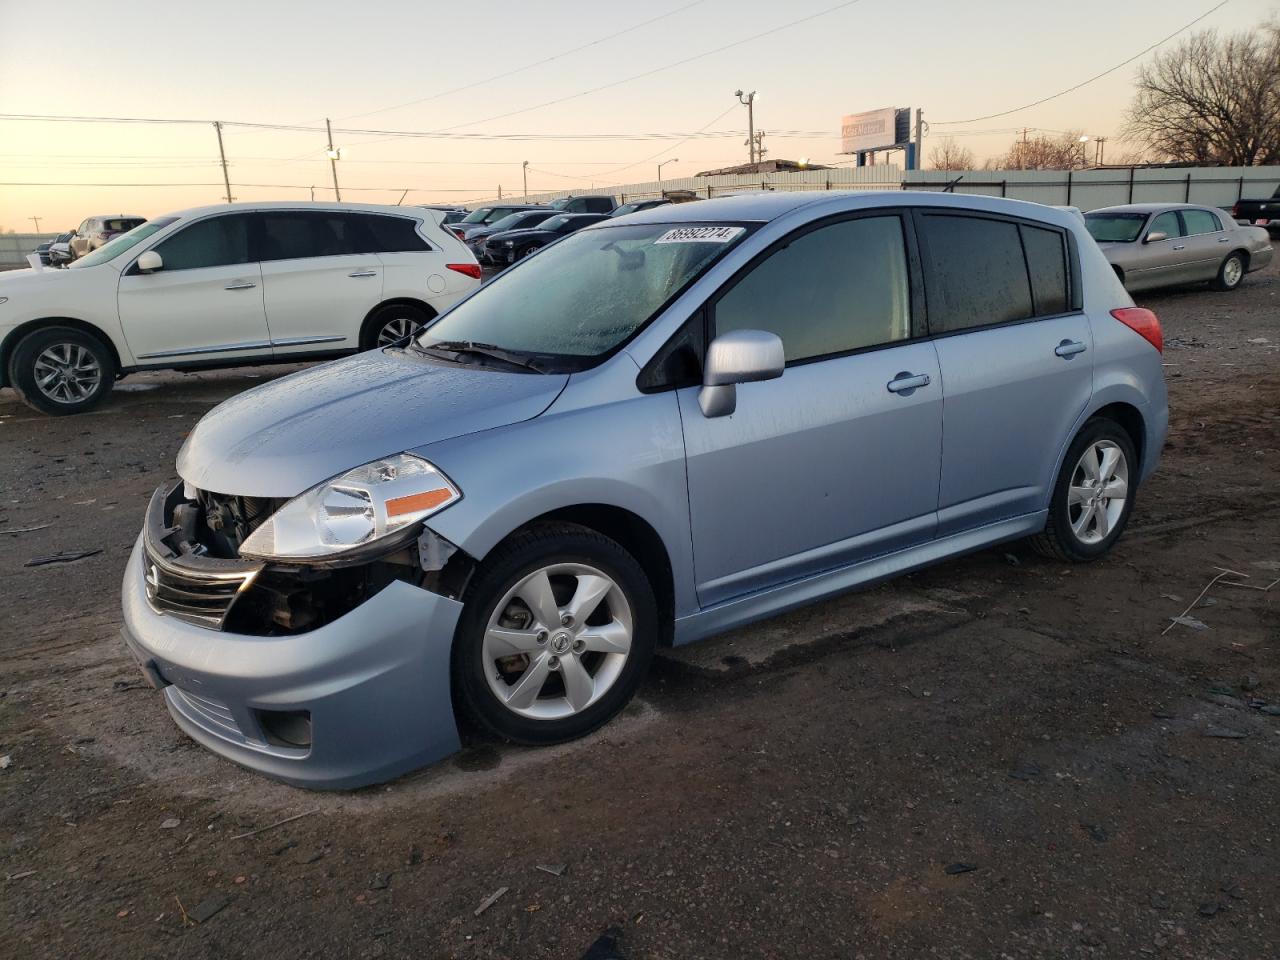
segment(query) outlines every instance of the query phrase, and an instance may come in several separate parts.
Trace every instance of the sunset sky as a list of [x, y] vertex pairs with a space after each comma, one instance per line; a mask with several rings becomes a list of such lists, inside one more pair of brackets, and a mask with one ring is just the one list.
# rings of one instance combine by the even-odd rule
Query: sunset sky
[[[661, 159], [665, 179], [746, 160], [746, 112], [732, 95], [736, 88], [759, 91], [755, 117], [772, 157], [838, 163], [840, 116], [886, 106], [922, 107], [931, 127], [925, 150], [952, 132], [980, 158], [1004, 152], [1018, 127], [1116, 136], [1138, 62], [1049, 103], [996, 119], [953, 125], [1051, 95], [1121, 62], [1212, 8], [1218, 0], [1078, 0], [1071, 4], [1010, 0], [977, 3], [805, 0], [784, 4], [751, 0], [658, 0], [648, 4], [557, 1], [533, 3], [337, 2], [103, 2], [0, 0], [0, 113], [237, 121], [318, 127], [310, 132], [227, 128], [223, 134], [237, 200], [294, 199], [332, 199], [323, 118], [336, 127], [454, 134], [415, 138], [335, 132], [344, 200], [395, 203], [409, 187], [406, 203], [472, 201], [521, 191], [521, 161], [529, 160], [529, 191], [580, 189], [654, 179]], [[37, 216], [43, 230], [71, 229], [89, 214], [126, 213], [146, 216], [223, 199], [213, 125], [0, 121], [0, 230], [30, 231]], [[1232, 0], [1192, 29], [1243, 30], [1280, 11], [1276, 0]], [[738, 42], [805, 17], [810, 19], [757, 39]], [[1124, 149], [1112, 139], [1109, 156]]]

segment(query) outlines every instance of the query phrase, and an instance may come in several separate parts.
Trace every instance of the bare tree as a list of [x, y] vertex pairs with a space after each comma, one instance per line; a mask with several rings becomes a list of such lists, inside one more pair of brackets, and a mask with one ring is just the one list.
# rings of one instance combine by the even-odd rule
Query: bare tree
[[1139, 69], [1136, 94], [1127, 116], [1125, 138], [1144, 143], [1154, 152], [1174, 160], [1229, 165], [1254, 165], [1280, 162], [1280, 21], [1272, 20], [1256, 30], [1221, 36], [1213, 30], [1196, 33]]
[[1015, 140], [1006, 154], [996, 160], [997, 168], [1037, 170], [1042, 169], [1078, 169], [1088, 165], [1085, 146], [1080, 144], [1080, 131], [1068, 131], [1054, 136], [1039, 134], [1033, 137]]
[[975, 168], [975, 158], [973, 152], [968, 148], [958, 144], [954, 137], [945, 137], [929, 152], [929, 163], [933, 169], [946, 171], [955, 170], [969, 170]]

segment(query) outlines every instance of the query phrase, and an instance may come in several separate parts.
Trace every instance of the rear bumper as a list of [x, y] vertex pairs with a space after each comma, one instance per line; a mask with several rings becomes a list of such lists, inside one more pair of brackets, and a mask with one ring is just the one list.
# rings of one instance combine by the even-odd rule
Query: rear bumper
[[[450, 692], [450, 649], [462, 604], [397, 580], [340, 619], [307, 633], [275, 637], [238, 635], [188, 623], [156, 611], [147, 601], [141, 537], [128, 562], [123, 585], [124, 640], [154, 687], [159, 686], [173, 719], [188, 735], [212, 751], [242, 765], [297, 786], [340, 790], [380, 782], [448, 756], [460, 747]], [[304, 710], [310, 721], [310, 744], [291, 747], [269, 733], [271, 718], [279, 713], [295, 715]]]
[[1264, 268], [1269, 265], [1273, 258], [1274, 254], [1274, 246], [1268, 246], [1252, 253], [1249, 259], [1249, 272], [1253, 272]]

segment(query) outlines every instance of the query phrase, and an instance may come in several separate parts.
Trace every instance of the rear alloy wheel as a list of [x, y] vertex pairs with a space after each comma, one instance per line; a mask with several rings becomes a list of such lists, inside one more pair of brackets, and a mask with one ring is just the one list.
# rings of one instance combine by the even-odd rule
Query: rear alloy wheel
[[520, 257], [522, 259], [529, 257], [538, 252], [542, 247], [543, 245], [535, 244], [526, 248], [521, 252]]
[[1039, 553], [1052, 558], [1078, 562], [1096, 559], [1106, 553], [1120, 536], [1131, 512], [1136, 481], [1136, 459], [1132, 443], [1126, 432], [1111, 420], [1100, 419], [1087, 423], [1069, 450], [1054, 490], [1045, 531], [1031, 541]]
[[10, 382], [25, 403], [42, 412], [54, 415], [64, 415], [84, 412], [96, 406], [111, 390], [116, 375], [112, 353], [99, 339], [79, 329], [66, 327], [51, 327], [34, 332], [23, 339], [14, 351], [10, 369]]
[[394, 345], [403, 345], [418, 335], [431, 319], [427, 312], [417, 307], [406, 304], [391, 304], [377, 310], [366, 322], [364, 334], [362, 338], [362, 349], [379, 349]]
[[1243, 255], [1238, 252], [1234, 252], [1225, 259], [1220, 267], [1217, 277], [1213, 284], [1216, 289], [1226, 291], [1233, 290], [1239, 286], [1245, 275], [1246, 270]]
[[609, 720], [629, 701], [642, 680], [657, 637], [656, 608], [652, 590], [637, 562], [618, 544], [586, 528], [556, 524], [519, 535], [483, 565], [469, 593], [454, 650], [455, 683], [467, 712], [497, 735], [524, 744], [548, 744], [579, 737]]

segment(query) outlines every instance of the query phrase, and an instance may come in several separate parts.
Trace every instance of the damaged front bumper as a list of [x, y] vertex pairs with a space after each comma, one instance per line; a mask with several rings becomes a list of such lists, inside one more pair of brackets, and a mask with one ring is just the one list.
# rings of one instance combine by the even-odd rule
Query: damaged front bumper
[[[450, 650], [462, 603], [408, 582], [395, 579], [337, 618], [309, 630], [271, 635], [237, 633], [155, 602], [159, 564], [176, 562], [164, 552], [151, 516], [129, 559], [122, 590], [124, 639], [151, 684], [159, 688], [175, 721], [189, 736], [216, 753], [252, 769], [299, 786], [330, 789], [352, 788], [383, 781], [450, 755], [460, 747], [450, 690]], [[207, 558], [177, 559], [197, 573]], [[235, 563], [208, 560], [215, 573], [226, 573]]]

